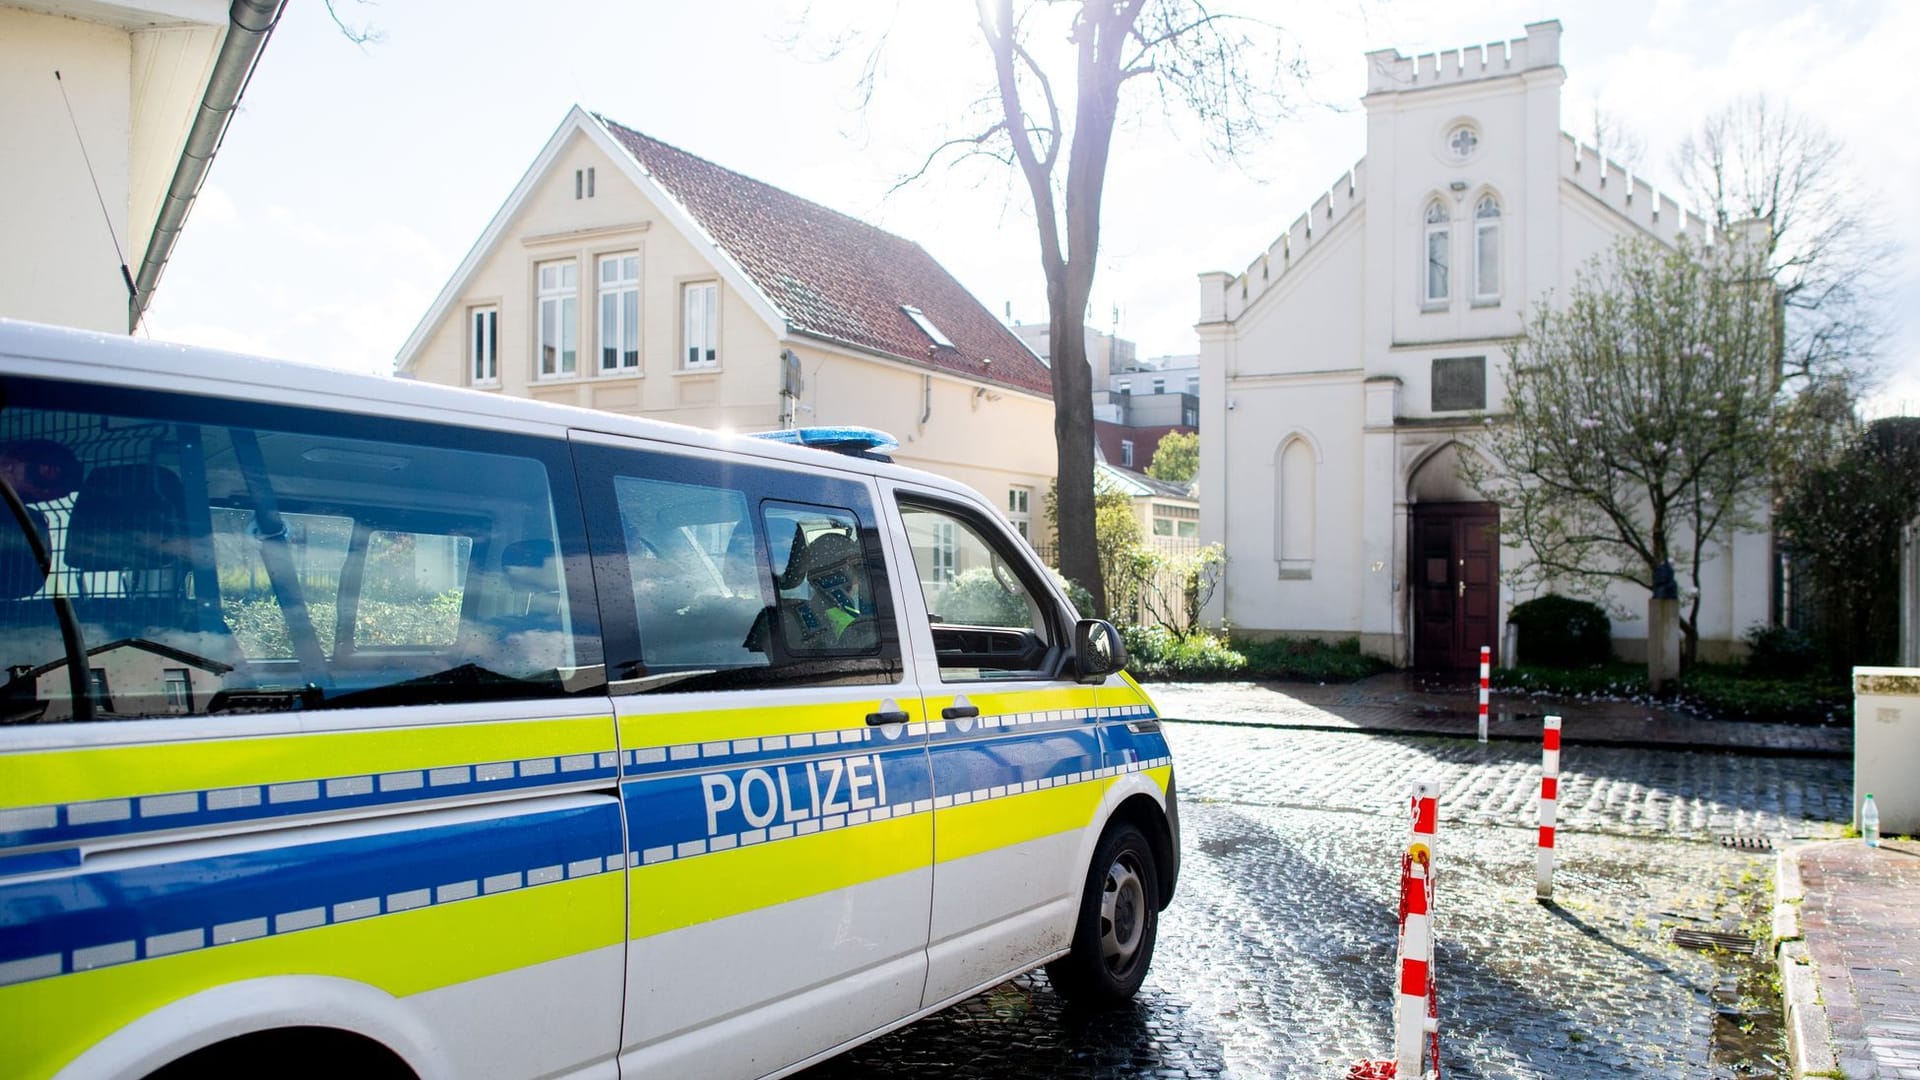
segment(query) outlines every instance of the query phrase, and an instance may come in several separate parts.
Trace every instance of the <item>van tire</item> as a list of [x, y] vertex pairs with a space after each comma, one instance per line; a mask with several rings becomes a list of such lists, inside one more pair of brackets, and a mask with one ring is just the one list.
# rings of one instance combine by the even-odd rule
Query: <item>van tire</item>
[[1124, 1004], [1134, 997], [1148, 970], [1156, 942], [1159, 888], [1157, 864], [1147, 838], [1133, 824], [1122, 822], [1111, 827], [1097, 847], [1083, 891], [1069, 955], [1046, 965], [1049, 981], [1071, 1003], [1100, 1008]]

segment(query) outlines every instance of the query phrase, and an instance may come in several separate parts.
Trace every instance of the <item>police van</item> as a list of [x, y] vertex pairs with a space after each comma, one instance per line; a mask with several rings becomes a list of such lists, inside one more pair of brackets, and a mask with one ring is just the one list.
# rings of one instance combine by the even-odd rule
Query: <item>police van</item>
[[883, 443], [858, 432], [792, 433], [796, 446], [473, 392], [0, 320], [0, 1072], [10, 1077], [188, 1077], [244, 1071], [372, 1077], [754, 1077], [787, 1074], [1040, 965], [1069, 998], [1119, 1003], [1140, 986], [1180, 864], [1173, 765], [1153, 705], [1130, 678], [1114, 627], [1079, 617], [1024, 544], [970, 488], [886, 462]]

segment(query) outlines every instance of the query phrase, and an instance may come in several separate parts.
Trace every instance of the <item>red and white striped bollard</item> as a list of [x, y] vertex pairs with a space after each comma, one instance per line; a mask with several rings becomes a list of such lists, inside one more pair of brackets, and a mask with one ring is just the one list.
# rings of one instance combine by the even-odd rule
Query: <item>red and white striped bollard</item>
[[1540, 797], [1536, 883], [1537, 899], [1551, 901], [1555, 851], [1555, 832], [1562, 718], [1555, 714], [1544, 717], [1543, 732], [1543, 768]]
[[1395, 1008], [1395, 1052], [1396, 1076], [1416, 1078], [1424, 1076], [1423, 1051], [1430, 1049], [1436, 1071], [1438, 1055], [1437, 1020], [1432, 979], [1434, 944], [1431, 922], [1432, 863], [1437, 824], [1437, 784], [1430, 781], [1415, 782], [1411, 795], [1412, 835], [1406, 852], [1402, 886], [1402, 915], [1399, 941], [1398, 986]]
[[1488, 717], [1490, 674], [1490, 646], [1482, 645], [1480, 650], [1477, 742], [1484, 744], [1488, 742]]

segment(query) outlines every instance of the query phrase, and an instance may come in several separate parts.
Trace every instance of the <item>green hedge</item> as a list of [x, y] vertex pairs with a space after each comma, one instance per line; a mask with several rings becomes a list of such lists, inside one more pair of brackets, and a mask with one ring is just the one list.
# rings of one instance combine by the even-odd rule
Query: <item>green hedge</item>
[[1258, 642], [1238, 641], [1234, 647], [1246, 655], [1248, 675], [1281, 680], [1332, 683], [1351, 682], [1390, 669], [1391, 665], [1381, 659], [1363, 654], [1357, 638], [1348, 638], [1334, 644], [1308, 639], [1277, 638]]
[[1507, 620], [1518, 628], [1518, 656], [1529, 665], [1556, 667], [1581, 667], [1604, 664], [1612, 659], [1610, 620], [1604, 609], [1595, 604], [1554, 594], [1550, 594], [1515, 605]]
[[1850, 686], [1814, 676], [1786, 679], [1761, 677], [1737, 667], [1700, 664], [1682, 676], [1677, 696], [1682, 704], [1696, 711], [1725, 719], [1795, 723], [1814, 723], [1844, 720], [1850, 715], [1852, 700]]
[[[1780, 679], [1764, 677], [1738, 666], [1696, 665], [1681, 678], [1668, 704], [1696, 714], [1718, 719], [1795, 723], [1823, 723], [1845, 718], [1852, 704], [1848, 686], [1813, 677]], [[1616, 662], [1600, 665], [1561, 668], [1531, 665], [1493, 671], [1491, 685], [1500, 689], [1558, 696], [1653, 701], [1643, 665]]]
[[1582, 697], [1638, 698], [1650, 695], [1645, 666], [1619, 662], [1582, 666], [1523, 665], [1510, 668], [1496, 668], [1491, 673], [1491, 686], [1500, 689], [1564, 696]]

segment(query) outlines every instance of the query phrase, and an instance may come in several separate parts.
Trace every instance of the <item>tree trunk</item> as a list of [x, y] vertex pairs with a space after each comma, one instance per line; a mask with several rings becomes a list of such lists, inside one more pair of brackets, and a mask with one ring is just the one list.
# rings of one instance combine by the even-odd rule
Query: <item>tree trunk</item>
[[1113, 8], [1090, 2], [1083, 5], [1074, 36], [1077, 53], [1077, 94], [1063, 209], [1066, 244], [1065, 257], [1047, 258], [1052, 221], [1043, 219], [1043, 266], [1047, 275], [1051, 339], [1052, 384], [1056, 414], [1058, 539], [1062, 574], [1088, 588], [1101, 617], [1110, 617], [1095, 537], [1094, 432], [1090, 370], [1085, 350], [1084, 320], [1097, 264], [1102, 196], [1122, 76], [1120, 59], [1141, 0], [1130, 0]]
[[1048, 285], [1051, 337], [1050, 360], [1055, 413], [1055, 432], [1057, 452], [1056, 517], [1059, 570], [1068, 578], [1089, 589], [1097, 617], [1109, 616], [1095, 534], [1094, 448], [1090, 372], [1087, 362], [1083, 321], [1084, 301], [1076, 308], [1069, 300], [1064, 266], [1056, 279], [1050, 271]]

